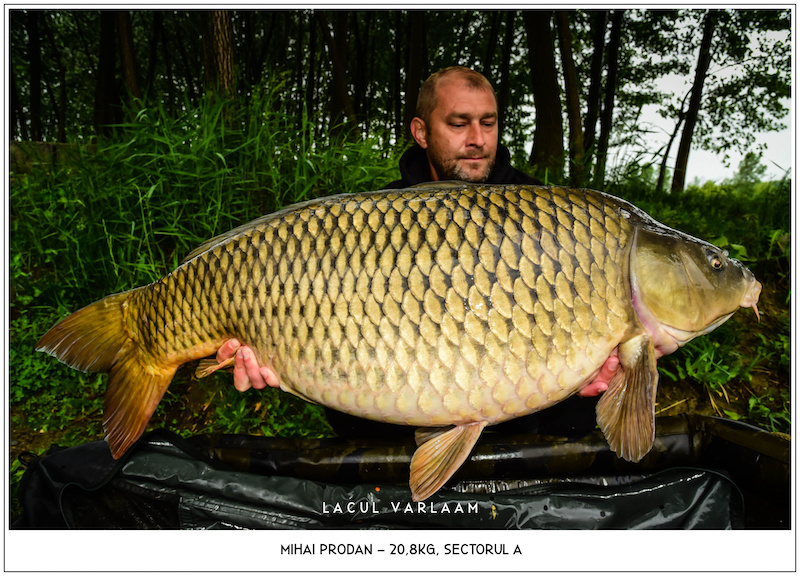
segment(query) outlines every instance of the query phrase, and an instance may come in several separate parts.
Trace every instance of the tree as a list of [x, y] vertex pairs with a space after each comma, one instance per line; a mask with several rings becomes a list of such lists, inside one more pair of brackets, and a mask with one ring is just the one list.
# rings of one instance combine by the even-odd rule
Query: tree
[[206, 32], [203, 43], [204, 51], [204, 63], [206, 86], [224, 99], [230, 98], [234, 93], [235, 86], [234, 79], [233, 45], [230, 13], [225, 10], [211, 10], [206, 13]]
[[581, 186], [584, 181], [584, 144], [577, 74], [572, 53], [572, 40], [568, 16], [566, 11], [555, 11], [563, 71], [566, 100], [566, 105], [569, 129], [569, 183], [573, 186]]
[[613, 118], [615, 97], [617, 85], [618, 60], [623, 19], [625, 10], [616, 9], [611, 17], [611, 28], [608, 49], [608, 61], [605, 93], [601, 118], [601, 130], [597, 150], [594, 180], [596, 186], [602, 186], [605, 178], [606, 163]]
[[672, 146], [686, 117], [685, 105], [689, 95], [688, 93], [681, 103], [681, 104], [674, 130], [672, 132], [665, 148], [660, 166], [656, 187], [656, 192], [660, 194], [663, 190], [667, 169], [667, 164]]
[[600, 10], [595, 12], [591, 22], [592, 52], [587, 101], [587, 109], [584, 121], [584, 165], [588, 166], [594, 153], [596, 131], [601, 103], [601, 98], [603, 59], [605, 44], [605, 34], [608, 23], [609, 10]]
[[507, 112], [509, 105], [511, 86], [510, 73], [511, 75], [511, 59], [514, 42], [514, 25], [516, 18], [516, 11], [506, 11], [504, 15], [505, 17], [505, 25], [500, 73], [500, 77], [496, 88], [498, 101], [499, 119], [498, 133], [501, 138], [506, 125]]
[[685, 184], [686, 171], [694, 130], [697, 123], [702, 97], [703, 88], [711, 60], [711, 43], [716, 21], [716, 16], [714, 11], [709, 10], [704, 17], [703, 26], [703, 32], [692, 89], [676, 160], [671, 187], [671, 192], [681, 192]]
[[735, 184], [752, 185], [763, 181], [767, 171], [767, 167], [761, 163], [761, 154], [753, 152], [748, 152], [739, 163], [738, 170], [732, 181]]
[[119, 51], [121, 59], [123, 76], [129, 93], [134, 101], [140, 101], [142, 97], [139, 82], [133, 40], [133, 36], [130, 13], [127, 11], [119, 11], [117, 14], [117, 27], [119, 43]]
[[787, 10], [727, 10], [715, 12], [717, 22], [711, 50], [714, 68], [710, 72], [696, 132], [697, 146], [727, 157], [728, 150], [734, 149], [743, 154], [752, 148], [757, 133], [785, 129], [785, 124], [781, 120], [787, 115], [792, 83], [791, 15]]
[[27, 14], [28, 36], [28, 46], [30, 82], [30, 136], [35, 141], [42, 141], [42, 107], [41, 103], [42, 87], [42, 75], [41, 44], [39, 28], [41, 13], [37, 10], [29, 10]]
[[98, 65], [95, 91], [94, 124], [96, 133], [108, 137], [111, 133], [111, 126], [119, 121], [119, 94], [116, 81], [116, 58], [115, 39], [116, 31], [115, 27], [116, 19], [115, 14], [110, 11], [100, 11], [100, 35]]
[[547, 181], [559, 181], [563, 172], [564, 149], [563, 144], [563, 126], [558, 82], [554, 54], [554, 46], [550, 24], [552, 11], [537, 11], [523, 12], [529, 51], [529, 62], [536, 113], [536, 124], [530, 162], [538, 173], [544, 174]]
[[403, 132], [407, 140], [409, 134], [408, 129], [415, 114], [416, 108], [416, 103], [423, 77], [424, 62], [426, 58], [424, 51], [424, 43], [426, 21], [424, 12], [418, 11], [411, 11], [408, 15], [409, 38], [406, 69], [405, 100], [403, 119]]
[[346, 20], [347, 12], [337, 12], [335, 26], [335, 36], [331, 35], [330, 27], [324, 16], [320, 15], [319, 22], [323, 37], [327, 46], [332, 67], [333, 90], [330, 101], [330, 109], [332, 126], [336, 127], [347, 119], [351, 124], [355, 124], [355, 112], [348, 91], [348, 84], [343, 51], [344, 43], [348, 36]]

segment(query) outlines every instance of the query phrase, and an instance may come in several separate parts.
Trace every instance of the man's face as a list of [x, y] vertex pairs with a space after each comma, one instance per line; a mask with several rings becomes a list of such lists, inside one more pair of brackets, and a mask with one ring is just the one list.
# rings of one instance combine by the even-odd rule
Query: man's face
[[445, 80], [440, 83], [437, 90], [437, 106], [432, 112], [430, 122], [422, 134], [415, 134], [416, 139], [426, 151], [434, 180], [459, 180], [484, 183], [494, 169], [498, 139], [498, 117], [496, 100], [490, 90], [473, 88], [457, 79], [449, 81]]

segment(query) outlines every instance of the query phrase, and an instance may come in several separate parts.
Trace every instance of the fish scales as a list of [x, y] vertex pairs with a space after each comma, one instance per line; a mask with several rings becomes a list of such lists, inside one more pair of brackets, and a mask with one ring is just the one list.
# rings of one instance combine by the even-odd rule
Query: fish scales
[[[75, 313], [52, 328], [36, 346], [78, 369], [109, 372], [104, 424], [113, 456], [119, 457], [139, 438], [179, 365], [211, 355], [231, 337], [252, 348], [260, 364], [272, 368], [284, 391], [356, 416], [421, 427], [420, 446], [412, 458], [410, 483], [415, 501], [426, 498], [441, 487], [467, 457], [483, 427], [538, 411], [565, 399], [590, 382], [617, 347], [621, 366], [598, 405], [598, 420], [613, 449], [624, 458], [638, 461], [651, 447], [654, 435], [655, 359], [725, 321], [739, 305], [754, 307], [761, 287], [748, 270], [711, 245], [662, 226], [628, 203], [597, 191], [551, 187], [434, 183], [410, 189], [340, 195], [300, 204], [260, 218], [200, 245], [177, 269], [153, 284], [108, 297]], [[228, 364], [202, 368], [203, 376]], [[695, 302], [710, 302], [698, 315]]]
[[[214, 348], [234, 335], [254, 350], [260, 362], [276, 370], [284, 390], [351, 414], [402, 424], [431, 426], [483, 420], [495, 423], [531, 412], [527, 399], [535, 388], [546, 401], [534, 407], [538, 410], [570, 395], [611, 351], [627, 327], [627, 311], [618, 304], [628, 297], [621, 267], [631, 228], [617, 209], [613, 228], [599, 194], [555, 188], [478, 187], [469, 189], [361, 194], [324, 200], [259, 222], [253, 228], [192, 259], [147, 290], [137, 293], [131, 307], [156, 321], [139, 323], [138, 337], [153, 353], [154, 361], [182, 359], [204, 341]], [[596, 241], [594, 260], [606, 280], [599, 296], [615, 314], [591, 321], [591, 277], [582, 270], [575, 246], [586, 242], [586, 229]], [[524, 359], [511, 365], [503, 360], [511, 354]], [[530, 216], [545, 214], [539, 227]], [[430, 385], [436, 396], [421, 393]]]

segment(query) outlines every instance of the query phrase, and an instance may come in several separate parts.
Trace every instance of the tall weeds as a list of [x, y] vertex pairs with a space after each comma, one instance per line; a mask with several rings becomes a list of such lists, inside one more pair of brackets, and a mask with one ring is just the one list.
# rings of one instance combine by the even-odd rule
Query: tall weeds
[[379, 188], [394, 178], [399, 151], [377, 149], [378, 138], [345, 137], [323, 141], [313, 136], [316, 123], [313, 118], [288, 116], [275, 109], [278, 86], [254, 93], [247, 105], [204, 100], [198, 109], [188, 109], [173, 119], [161, 108], [142, 110], [131, 123], [118, 125], [114, 139], [98, 143], [96, 152], [81, 151], [77, 162], [16, 177], [11, 190], [11, 237], [13, 306], [56, 306], [65, 311], [94, 300], [106, 294], [154, 281], [179, 264], [183, 257], [199, 243], [262, 214], [298, 201], [331, 194]]

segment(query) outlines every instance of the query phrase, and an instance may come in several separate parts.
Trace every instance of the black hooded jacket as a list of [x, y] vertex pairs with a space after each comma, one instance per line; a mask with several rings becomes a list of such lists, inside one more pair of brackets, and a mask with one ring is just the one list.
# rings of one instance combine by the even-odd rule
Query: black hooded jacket
[[[402, 178], [384, 186], [388, 189], [403, 188], [432, 181], [430, 167], [425, 150], [416, 144], [404, 153], [399, 162], [399, 166]], [[486, 182], [488, 184], [527, 184], [542, 185], [542, 182], [511, 166], [509, 149], [499, 143], [497, 151], [495, 166]]]

